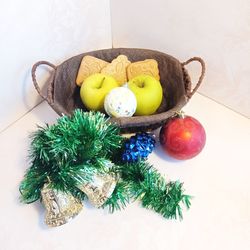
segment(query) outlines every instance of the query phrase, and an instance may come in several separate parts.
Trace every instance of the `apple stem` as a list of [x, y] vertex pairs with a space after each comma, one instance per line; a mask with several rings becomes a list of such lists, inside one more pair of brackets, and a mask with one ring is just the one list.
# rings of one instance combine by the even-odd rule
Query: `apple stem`
[[102, 85], [105, 79], [105, 78], [104, 76], [101, 82], [101, 86]]
[[104, 76], [100, 83], [99, 87], [96, 88], [100, 89], [101, 88], [105, 79], [105, 78]]

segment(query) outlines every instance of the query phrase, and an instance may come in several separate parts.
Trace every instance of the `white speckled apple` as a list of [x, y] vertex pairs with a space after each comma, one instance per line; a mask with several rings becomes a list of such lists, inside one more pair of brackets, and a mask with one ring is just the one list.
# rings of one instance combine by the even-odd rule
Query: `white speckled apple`
[[113, 89], [109, 92], [105, 98], [104, 105], [105, 110], [108, 115], [112, 117], [131, 117], [135, 112], [137, 104], [136, 102], [136, 98], [133, 92], [127, 88], [125, 87], [119, 87]]

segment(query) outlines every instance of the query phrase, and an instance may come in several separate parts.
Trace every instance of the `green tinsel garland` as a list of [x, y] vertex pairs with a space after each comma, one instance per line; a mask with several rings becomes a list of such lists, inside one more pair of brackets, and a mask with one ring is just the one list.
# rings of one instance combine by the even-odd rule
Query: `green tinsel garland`
[[166, 182], [164, 178], [147, 162], [142, 160], [135, 163], [121, 163], [120, 149], [123, 145], [124, 141], [123, 137], [120, 135], [119, 130], [114, 124], [109, 123], [104, 114], [97, 112], [83, 112], [77, 109], [71, 117], [65, 116], [59, 118], [57, 123], [51, 126], [39, 127], [37, 131], [31, 135], [31, 144], [29, 157], [31, 166], [27, 171], [20, 185], [21, 199], [23, 203], [31, 203], [41, 198], [41, 190], [45, 184], [49, 181], [51, 186], [56, 189], [64, 192], [68, 192], [79, 199], [84, 200], [86, 195], [76, 187], [91, 180], [94, 174], [101, 173], [115, 173], [120, 176], [119, 180], [112, 195], [102, 207], [108, 207], [111, 212], [123, 208], [130, 202], [136, 200], [141, 200], [142, 206], [153, 210], [167, 218], [171, 219], [182, 218], [182, 202], [188, 209], [190, 206], [190, 195], [185, 195], [181, 182]]
[[140, 161], [135, 163], [127, 163], [121, 166], [120, 167], [119, 172], [121, 176], [121, 182], [119, 182], [112, 196], [104, 205], [104, 207], [108, 206], [111, 212], [117, 209], [125, 207], [127, 203], [131, 200], [141, 200], [142, 206], [146, 208], [151, 209], [169, 219], [175, 219], [178, 217], [182, 220], [182, 212], [181, 203], [183, 203], [188, 209], [191, 204], [190, 202], [191, 196], [184, 194], [183, 184], [178, 181], [174, 182], [166, 182], [166, 181], [155, 168], [145, 161]]

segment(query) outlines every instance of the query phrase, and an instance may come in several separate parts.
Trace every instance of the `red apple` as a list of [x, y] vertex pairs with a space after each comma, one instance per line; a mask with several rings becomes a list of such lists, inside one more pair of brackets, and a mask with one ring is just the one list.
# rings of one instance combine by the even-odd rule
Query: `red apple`
[[206, 136], [205, 131], [203, 127], [198, 120], [190, 116], [176, 116], [169, 119], [166, 123], [161, 129], [160, 134], [160, 142], [165, 152], [174, 158], [181, 160], [184, 160], [192, 158], [199, 154], [205, 145], [206, 140]]

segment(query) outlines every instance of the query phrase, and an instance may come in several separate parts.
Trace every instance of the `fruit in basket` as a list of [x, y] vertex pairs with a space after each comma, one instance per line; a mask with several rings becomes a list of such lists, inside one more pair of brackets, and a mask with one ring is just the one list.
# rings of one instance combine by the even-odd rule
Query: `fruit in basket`
[[147, 75], [140, 75], [128, 81], [128, 88], [135, 94], [137, 102], [137, 106], [135, 114], [138, 115], [150, 115], [156, 112], [162, 101], [163, 96], [163, 92], [161, 84], [158, 80], [151, 76]]
[[105, 97], [110, 90], [114, 88], [119, 86], [118, 82], [111, 76], [109, 76], [99, 73], [95, 73], [97, 74], [92, 74], [92, 75], [85, 79], [84, 84], [82, 84], [80, 91], [80, 96], [83, 103], [89, 111], [90, 110], [103, 111], [104, 109], [104, 101]]
[[105, 98], [104, 105], [105, 110], [108, 115], [112, 117], [131, 117], [135, 112], [137, 104], [135, 95], [132, 91], [125, 87], [118, 87], [113, 89], [109, 92]]
[[190, 116], [184, 116], [181, 112], [181, 114], [171, 118], [167, 120], [167, 121], [160, 131], [160, 142], [165, 152], [172, 157], [176, 159], [183, 160], [190, 159], [194, 157], [200, 153], [205, 146], [206, 138], [206, 134], [204, 129], [200, 122], [194, 118]]

